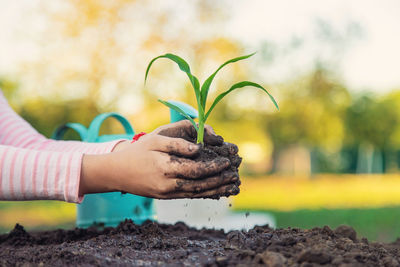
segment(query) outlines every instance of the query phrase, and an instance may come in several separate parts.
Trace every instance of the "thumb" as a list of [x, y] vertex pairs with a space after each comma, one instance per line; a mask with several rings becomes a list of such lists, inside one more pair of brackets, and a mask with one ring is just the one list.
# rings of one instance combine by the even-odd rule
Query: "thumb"
[[171, 154], [188, 157], [192, 157], [198, 154], [200, 147], [200, 146], [191, 142], [185, 140], [181, 138], [176, 138], [159, 135], [156, 135], [155, 138], [154, 142], [152, 144], [152, 150]]
[[207, 125], [205, 125], [205, 129], [204, 138], [205, 143], [215, 146], [219, 146], [223, 145], [224, 141], [225, 140], [221, 137], [223, 136], [216, 135], [214, 131], [211, 126]]

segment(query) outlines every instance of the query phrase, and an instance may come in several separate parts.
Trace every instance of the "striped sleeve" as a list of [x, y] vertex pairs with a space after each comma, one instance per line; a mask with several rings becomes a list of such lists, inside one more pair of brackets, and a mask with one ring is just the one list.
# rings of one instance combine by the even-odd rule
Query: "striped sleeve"
[[81, 202], [83, 198], [79, 195], [79, 186], [82, 158], [83, 154], [78, 152], [56, 152], [32, 150], [0, 145], [0, 200], [27, 200], [44, 199], [61, 200], [71, 202]]
[[8, 104], [0, 90], [0, 144], [5, 145], [29, 149], [40, 150], [66, 152], [81, 152], [87, 154], [104, 154], [112, 151], [116, 144], [123, 140], [118, 140], [102, 143], [91, 143], [75, 141], [59, 141], [48, 139], [39, 133], [28, 123], [15, 112]]

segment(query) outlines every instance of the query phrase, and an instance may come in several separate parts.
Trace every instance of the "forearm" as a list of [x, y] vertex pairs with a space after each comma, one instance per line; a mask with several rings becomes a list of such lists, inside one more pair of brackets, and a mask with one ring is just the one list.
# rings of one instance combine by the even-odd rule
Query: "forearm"
[[104, 154], [102, 155], [83, 155], [81, 172], [79, 188], [79, 196], [92, 193], [99, 193], [117, 191], [118, 187], [113, 180], [116, 175], [112, 156], [108, 154]]

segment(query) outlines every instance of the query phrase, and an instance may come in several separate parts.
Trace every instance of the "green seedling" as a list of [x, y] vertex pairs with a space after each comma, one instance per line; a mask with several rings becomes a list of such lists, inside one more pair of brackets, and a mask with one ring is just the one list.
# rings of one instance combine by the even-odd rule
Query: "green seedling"
[[159, 56], [151, 60], [147, 68], [145, 76], [145, 83], [146, 83], [149, 71], [152, 65], [157, 59], [164, 58], [170, 59], [176, 63], [182, 71], [186, 73], [194, 90], [196, 98], [198, 111], [198, 124], [187, 114], [179, 107], [167, 101], [159, 100], [158, 101], [170, 108], [176, 111], [189, 120], [193, 125], [197, 132], [197, 143], [203, 144], [204, 130], [204, 126], [211, 112], [220, 101], [228, 94], [234, 90], [248, 86], [256, 87], [264, 91], [269, 97], [277, 109], [279, 110], [277, 103], [271, 94], [259, 84], [249, 81], [242, 81], [234, 84], [226, 91], [218, 95], [213, 102], [206, 113], [206, 104], [209, 91], [212, 82], [217, 73], [225, 66], [231, 63], [246, 59], [254, 55], [255, 53], [252, 54], [234, 58], [225, 62], [210, 76], [206, 79], [204, 83], [200, 86], [199, 80], [193, 75], [187, 62], [179, 56], [168, 53], [167, 54]]

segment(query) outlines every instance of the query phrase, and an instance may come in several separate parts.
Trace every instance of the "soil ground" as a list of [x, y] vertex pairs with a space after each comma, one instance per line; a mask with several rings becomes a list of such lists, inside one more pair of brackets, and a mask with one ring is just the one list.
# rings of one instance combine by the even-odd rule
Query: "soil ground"
[[306, 230], [286, 228], [274, 230], [266, 226], [258, 226], [248, 231], [233, 231], [226, 234], [222, 231], [206, 229], [198, 230], [188, 227], [181, 222], [174, 225], [164, 225], [149, 221], [139, 226], [127, 220], [115, 228], [106, 228], [100, 231], [94, 228], [27, 233], [18, 223], [9, 234], [0, 236], [0, 266], [92, 266], [210, 266], [338, 266], [399, 266], [400, 260], [400, 240], [389, 244], [368, 242], [365, 238], [358, 239], [354, 230], [347, 226], [341, 226], [334, 230], [327, 227]]

